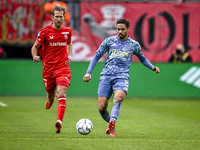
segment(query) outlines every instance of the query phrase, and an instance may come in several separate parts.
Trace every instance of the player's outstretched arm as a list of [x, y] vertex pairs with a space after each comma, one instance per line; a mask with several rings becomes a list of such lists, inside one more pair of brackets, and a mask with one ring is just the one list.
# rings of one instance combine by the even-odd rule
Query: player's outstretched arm
[[91, 74], [85, 74], [84, 78], [83, 76], [83, 81], [86, 82], [88, 82], [88, 84], [91, 79]]
[[151, 70], [155, 71], [155, 74], [160, 73], [160, 69], [157, 67], [155, 67]]
[[31, 49], [31, 53], [33, 58], [33, 61], [37, 63], [38, 62], [41, 60], [40, 56], [37, 55], [37, 51], [40, 46], [40, 45], [35, 42]]

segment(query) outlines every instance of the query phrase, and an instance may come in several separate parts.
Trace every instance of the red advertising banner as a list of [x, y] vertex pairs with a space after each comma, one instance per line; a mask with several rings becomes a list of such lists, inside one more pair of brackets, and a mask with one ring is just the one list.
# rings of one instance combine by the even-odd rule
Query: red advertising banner
[[18, 45], [23, 46], [29, 46], [33, 44], [35, 40], [35, 38], [38, 32], [41, 27], [42, 11], [42, 6], [45, 0], [0, 0], [0, 44], [16, 46]]
[[[186, 50], [190, 55], [192, 59], [192, 62], [200, 62], [200, 3], [184, 3], [180, 4], [170, 3], [144, 3], [122, 2], [82, 2], [80, 6], [81, 14], [81, 27], [80, 36], [84, 39], [89, 43], [88, 54], [86, 57], [88, 56], [94, 55], [97, 49], [103, 40], [108, 37], [117, 34], [115, 27], [116, 20], [123, 18], [127, 18], [130, 22], [129, 36], [133, 39], [139, 42], [142, 48], [144, 54], [150, 61], [157, 62], [168, 62], [177, 44], [183, 44]], [[133, 57], [133, 61], [138, 61], [137, 57]], [[75, 49], [75, 53], [81, 53], [81, 50], [77, 51]]]

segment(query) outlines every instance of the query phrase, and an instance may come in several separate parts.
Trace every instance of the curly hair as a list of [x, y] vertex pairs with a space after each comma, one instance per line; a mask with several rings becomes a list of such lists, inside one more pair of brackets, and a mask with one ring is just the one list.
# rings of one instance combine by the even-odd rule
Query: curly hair
[[119, 24], [125, 24], [128, 29], [130, 24], [129, 20], [123, 18], [118, 20], [117, 19], [116, 25]]

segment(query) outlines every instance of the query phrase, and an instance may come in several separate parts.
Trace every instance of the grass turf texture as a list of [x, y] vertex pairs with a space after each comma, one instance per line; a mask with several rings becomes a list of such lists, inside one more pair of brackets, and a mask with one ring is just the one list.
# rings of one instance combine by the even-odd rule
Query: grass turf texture
[[[200, 149], [200, 100], [192, 100], [152, 99], [125, 99], [122, 106], [122, 110], [116, 125], [117, 137], [110, 137], [105, 134], [107, 123], [101, 118], [97, 109], [97, 98], [83, 98], [67, 97], [67, 108], [66, 110], [62, 129], [60, 134], [56, 134], [54, 124], [56, 120], [57, 108], [57, 100], [53, 105], [51, 109], [46, 110], [44, 106], [46, 101], [45, 97], [0, 97], [0, 102], [6, 103], [9, 106], [5, 107], [0, 106], [0, 149], [3, 150], [53, 150], [57, 149], [76, 150], [100, 150], [105, 149], [109, 150], [114, 149], [125, 150], [130, 149], [132, 150], [137, 149], [164, 150], [179, 149], [181, 150], [186, 149], [191, 150]], [[77, 121], [82, 118], [89, 118], [93, 123], [94, 127], [92, 132], [88, 135], [82, 135], [77, 132], [75, 128]], [[112, 104], [112, 99], [109, 102], [109, 110], [111, 110]]]

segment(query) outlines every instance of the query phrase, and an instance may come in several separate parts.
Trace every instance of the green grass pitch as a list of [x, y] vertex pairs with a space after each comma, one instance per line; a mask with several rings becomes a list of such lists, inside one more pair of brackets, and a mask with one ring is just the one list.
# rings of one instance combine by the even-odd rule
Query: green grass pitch
[[[54, 124], [56, 120], [57, 110], [57, 100], [53, 105], [51, 109], [47, 110], [45, 108], [45, 97], [20, 97], [0, 96], [0, 150], [54, 150], [58, 149], [63, 150], [114, 150], [135, 150], [139, 149], [144, 150], [200, 150], [200, 100], [156, 99], [146, 99], [126, 98], [123, 103], [122, 110], [117, 122], [116, 128], [117, 136], [115, 137], [110, 137], [104, 133], [107, 125], [107, 124], [100, 116], [97, 107], [97, 98], [67, 97], [67, 106], [63, 122], [63, 126], [60, 134], [56, 134]], [[81, 135], [76, 130], [76, 122], [82, 118], [89, 118], [93, 123], [94, 127], [92, 132], [88, 135]], [[112, 103], [112, 99], [109, 102], [109, 109], [111, 112]], [[7, 107], [3, 107], [2, 103], [7, 104]]]

